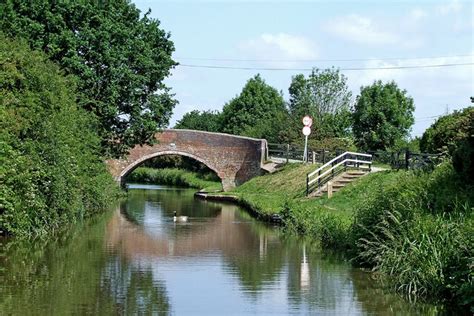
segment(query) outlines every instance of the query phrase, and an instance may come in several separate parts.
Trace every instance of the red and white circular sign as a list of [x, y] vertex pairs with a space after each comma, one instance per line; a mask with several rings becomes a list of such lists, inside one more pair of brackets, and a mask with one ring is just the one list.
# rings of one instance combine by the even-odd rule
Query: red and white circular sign
[[311, 127], [312, 125], [313, 120], [312, 119], [310, 116], [306, 116], [304, 117], [303, 117], [302, 121], [305, 126]]
[[302, 130], [303, 135], [305, 136], [309, 136], [311, 132], [311, 128], [308, 126], [304, 126]]

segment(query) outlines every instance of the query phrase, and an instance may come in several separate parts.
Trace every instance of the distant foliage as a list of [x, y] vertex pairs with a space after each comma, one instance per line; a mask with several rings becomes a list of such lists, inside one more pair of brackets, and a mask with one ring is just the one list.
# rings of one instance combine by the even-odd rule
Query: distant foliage
[[199, 130], [213, 132], [222, 132], [222, 114], [216, 111], [203, 111], [193, 110], [193, 111], [186, 113], [176, 124], [174, 128], [179, 129], [184, 129]]
[[146, 167], [158, 169], [179, 169], [187, 171], [194, 173], [199, 177], [206, 180], [220, 181], [220, 179], [215, 172], [208, 167], [204, 164], [192, 158], [184, 156], [178, 155], [164, 155], [162, 156], [158, 156], [144, 162], [142, 166]]
[[358, 151], [354, 143], [352, 138], [339, 138], [333, 137], [331, 138], [326, 138], [319, 140], [312, 139], [308, 143], [308, 147], [312, 150], [326, 150], [332, 152], [339, 150], [348, 151]]
[[202, 189], [209, 191], [218, 191], [222, 190], [220, 179], [208, 179], [200, 176], [200, 175], [193, 172], [181, 169], [171, 168], [156, 169], [144, 167], [139, 167], [130, 174], [127, 178], [127, 182], [132, 182], [154, 184], [169, 185]]
[[144, 16], [129, 0], [99, 1], [55, 1], [39, 0], [35, 1], [5, 0], [0, 3], [0, 30], [12, 37], [21, 37], [26, 39], [31, 48], [44, 51], [50, 60], [54, 61], [69, 74], [75, 74], [79, 79], [77, 83], [79, 105], [98, 117], [98, 129], [102, 142], [103, 151], [109, 155], [118, 156], [134, 145], [150, 142], [157, 129], [167, 125], [173, 108], [176, 103], [163, 81], [176, 64], [171, 58], [174, 47], [169, 34], [159, 28], [159, 21], [151, 18], [148, 11]]
[[297, 132], [296, 137], [301, 135], [297, 135], [302, 127], [301, 119], [306, 115], [313, 117], [313, 132], [309, 138], [322, 139], [326, 137], [344, 137], [349, 136], [350, 128], [352, 123], [351, 112], [351, 108], [352, 94], [347, 85], [347, 78], [336, 69], [332, 68], [323, 70], [314, 68], [308, 78], [301, 74], [294, 76], [289, 88], [290, 100], [288, 105], [290, 114], [292, 118], [292, 129]]
[[284, 123], [285, 118], [287, 117], [284, 100], [282, 94], [265, 82], [260, 75], [257, 75], [250, 79], [242, 89], [241, 93], [224, 106], [222, 113], [222, 132], [258, 138], [265, 138], [270, 141], [276, 141]]
[[75, 82], [72, 78], [65, 78], [57, 66], [48, 61], [44, 54], [30, 50], [26, 44], [11, 40], [0, 34], [0, 231], [10, 234], [28, 236], [61, 229], [66, 225], [77, 220], [103, 210], [114, 195], [114, 183], [99, 155], [100, 151], [100, 141], [95, 132], [96, 122], [89, 113], [78, 107], [75, 102], [76, 96], [73, 89]]
[[398, 88], [397, 84], [393, 81], [385, 84], [380, 81], [376, 81], [371, 86], [361, 87], [361, 91], [356, 101], [353, 117], [353, 131], [358, 147], [364, 150], [386, 150], [391, 148], [398, 142], [407, 137], [414, 120], [413, 113], [415, 109], [414, 103], [412, 98], [408, 96], [406, 91]]

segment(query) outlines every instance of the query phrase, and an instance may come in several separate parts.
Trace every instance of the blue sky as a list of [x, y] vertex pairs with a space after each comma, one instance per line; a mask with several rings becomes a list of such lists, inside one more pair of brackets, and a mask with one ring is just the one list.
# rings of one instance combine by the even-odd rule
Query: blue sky
[[[166, 81], [179, 102], [174, 111], [171, 126], [185, 113], [195, 109], [202, 110], [221, 110], [224, 104], [239, 93], [247, 80], [259, 72], [267, 83], [282, 91], [287, 100], [291, 76], [310, 71], [286, 70], [281, 71], [192, 68], [183, 65], [210, 65], [257, 68], [280, 68], [305, 69], [313, 67], [370, 68], [443, 64], [474, 63], [474, 4], [470, 1], [251, 1], [167, 1], [135, 0], [135, 4], [143, 12], [151, 8], [151, 17], [161, 20], [161, 27], [171, 34], [176, 50], [172, 57], [181, 64]], [[434, 116], [470, 105], [469, 96], [474, 95], [474, 65], [456, 67], [343, 71], [355, 98], [362, 85], [367, 85], [378, 79], [385, 81], [394, 80], [414, 98], [416, 108], [415, 115], [416, 121], [411, 135], [418, 136], [435, 120]], [[329, 59], [365, 59], [357, 61], [320, 61]]]

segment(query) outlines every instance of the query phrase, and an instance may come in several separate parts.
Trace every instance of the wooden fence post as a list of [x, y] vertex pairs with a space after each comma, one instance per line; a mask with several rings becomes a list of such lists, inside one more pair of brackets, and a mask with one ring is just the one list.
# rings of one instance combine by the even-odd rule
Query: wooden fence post
[[331, 181], [328, 181], [327, 185], [327, 189], [328, 199], [330, 199], [332, 197], [333, 193], [333, 186]]
[[316, 155], [315, 151], [312, 151], [312, 164], [315, 164], [316, 162]]
[[291, 145], [287, 144], [286, 149], [286, 163], [290, 162], [289, 161], [289, 154], [290, 146]]

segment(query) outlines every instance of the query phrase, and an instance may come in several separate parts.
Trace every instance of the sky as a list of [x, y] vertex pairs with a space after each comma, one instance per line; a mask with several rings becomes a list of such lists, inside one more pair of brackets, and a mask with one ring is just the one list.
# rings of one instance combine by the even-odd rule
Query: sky
[[[393, 80], [413, 98], [416, 107], [415, 122], [410, 135], [419, 136], [435, 121], [436, 117], [471, 105], [469, 97], [474, 95], [474, 1], [410, 1], [406, 0], [390, 1], [282, 1], [223, 1], [180, 0], [170, 1], [134, 0], [135, 5], [144, 13], [151, 8], [151, 16], [161, 22], [160, 27], [169, 32], [176, 48], [172, 58], [180, 63], [165, 82], [171, 89], [179, 103], [175, 108], [170, 124], [171, 128], [187, 112], [194, 110], [221, 110], [224, 104], [240, 93], [247, 80], [259, 72], [268, 84], [283, 92], [284, 97], [288, 100], [288, 88], [294, 75], [301, 73], [308, 75], [312, 67], [324, 68], [337, 67], [346, 77], [354, 98], [359, 94], [361, 86], [369, 85], [376, 80], [388, 81]], [[464, 64], [455, 66], [396, 69], [379, 69], [390, 67], [441, 65]], [[214, 69], [201, 66], [221, 66], [253, 69]]]

